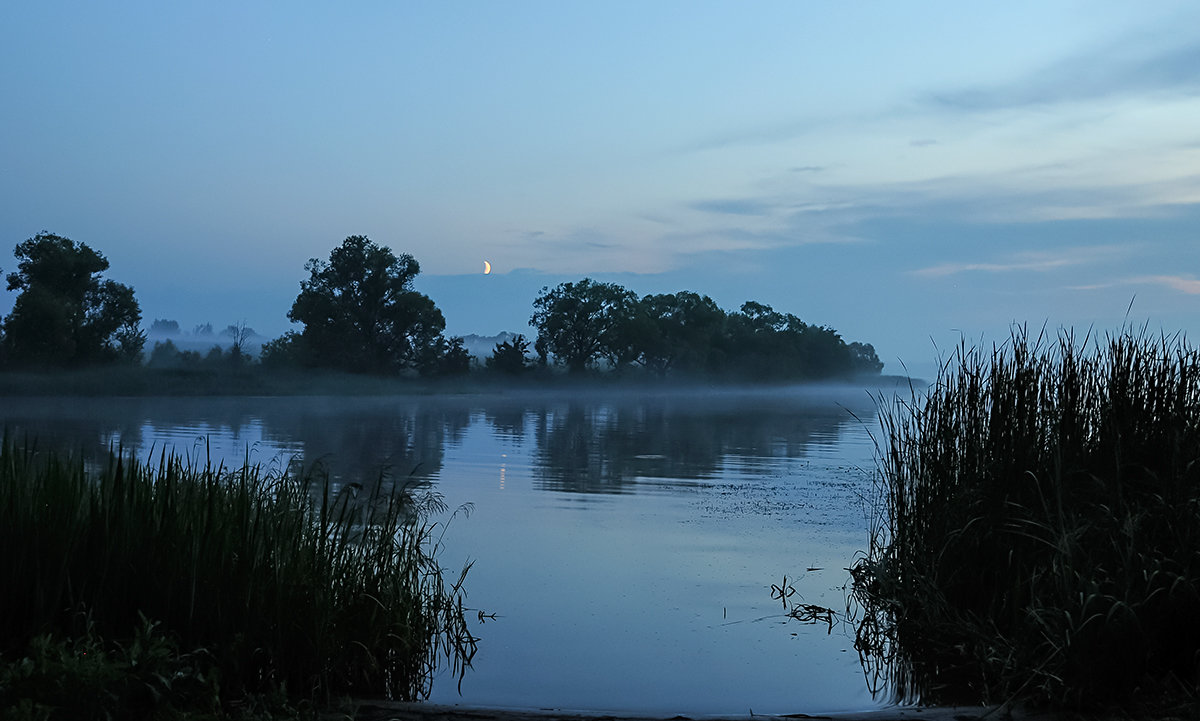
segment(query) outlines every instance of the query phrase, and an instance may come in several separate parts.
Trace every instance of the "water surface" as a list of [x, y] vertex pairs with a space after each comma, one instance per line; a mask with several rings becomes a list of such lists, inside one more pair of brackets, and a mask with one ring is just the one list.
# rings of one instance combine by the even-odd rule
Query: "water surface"
[[146, 458], [170, 449], [202, 462], [285, 464], [291, 459], [324, 460], [342, 481], [370, 482], [382, 477], [431, 481], [453, 509], [470, 504], [471, 512], [448, 517], [441, 562], [453, 572], [469, 560], [468, 604], [497, 618], [474, 623], [480, 650], [460, 688], [448, 674], [436, 681], [432, 701], [478, 705], [695, 714], [815, 712], [873, 707], [849, 628], [802, 625], [785, 617], [770, 588], [788, 577], [795, 599], [843, 610], [848, 566], [865, 543], [876, 423], [875, 403], [863, 388], [769, 390], [452, 396], [446, 397], [199, 399], [5, 399], [0, 417], [10, 433], [49, 446], [100, 456], [113, 446]]

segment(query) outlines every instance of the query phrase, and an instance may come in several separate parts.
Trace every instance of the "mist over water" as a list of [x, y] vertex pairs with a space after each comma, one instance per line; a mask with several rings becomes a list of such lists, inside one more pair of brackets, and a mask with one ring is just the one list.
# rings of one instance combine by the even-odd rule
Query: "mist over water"
[[0, 418], [13, 438], [98, 458], [118, 447], [143, 459], [174, 451], [197, 461], [239, 466], [246, 460], [267, 465], [322, 460], [340, 483], [396, 479], [428, 481], [459, 513], [446, 521], [442, 562], [451, 574], [473, 560], [466, 587], [471, 607], [497, 616], [476, 626], [479, 654], [459, 690], [449, 676], [435, 682], [433, 700], [441, 703], [676, 713], [779, 713], [858, 709], [874, 705], [853, 647], [853, 628], [806, 626], [786, 619], [770, 588], [786, 575], [801, 600], [843, 610], [846, 568], [865, 545], [873, 462], [876, 403], [862, 387], [825, 386], [758, 389], [620, 390], [604, 389], [456, 396], [256, 398], [6, 399]]

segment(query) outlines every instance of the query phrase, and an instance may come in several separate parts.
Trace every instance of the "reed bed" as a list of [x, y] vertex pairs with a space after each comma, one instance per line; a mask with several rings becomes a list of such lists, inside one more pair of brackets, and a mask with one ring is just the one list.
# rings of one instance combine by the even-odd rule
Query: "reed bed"
[[880, 455], [881, 509], [866, 555], [852, 568], [854, 594], [867, 610], [858, 637], [860, 650], [888, 677], [899, 699], [932, 702], [996, 703], [1016, 700], [1072, 708], [1111, 704], [1195, 703], [1200, 667], [1200, 358], [1181, 336], [1151, 337], [1144, 330], [1079, 341], [1068, 331], [1050, 339], [1016, 330], [1009, 343], [986, 352], [961, 346], [928, 392], [885, 407]]
[[436, 495], [381, 479], [368, 490], [355, 484], [335, 491], [322, 467], [268, 471], [250, 464], [234, 469], [189, 463], [164, 453], [155, 464], [114, 453], [101, 466], [16, 444], [6, 436], [0, 448], [0, 661], [8, 662], [0, 676], [0, 710], [36, 682], [38, 664], [63, 670], [89, 652], [130, 660], [150, 647], [173, 654], [176, 673], [181, 666], [226, 705], [272, 694], [324, 703], [349, 693], [413, 700], [427, 697], [435, 670], [446, 663], [460, 681], [477, 646], [465, 620], [463, 583], [468, 569], [448, 579], [437, 560], [444, 524], [431, 521], [431, 513], [445, 511]]

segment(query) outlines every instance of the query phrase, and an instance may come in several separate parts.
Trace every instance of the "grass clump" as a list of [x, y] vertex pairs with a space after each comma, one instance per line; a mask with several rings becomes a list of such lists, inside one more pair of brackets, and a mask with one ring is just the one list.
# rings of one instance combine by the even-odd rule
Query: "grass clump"
[[1200, 672], [1200, 356], [1181, 336], [1156, 338], [1130, 331], [1080, 344], [1066, 331], [1053, 341], [1017, 330], [1009, 343], [987, 353], [961, 346], [926, 395], [898, 402], [882, 415], [885, 439], [880, 445], [882, 509], [865, 557], [852, 569], [855, 593], [868, 612], [859, 632], [860, 648], [889, 676], [900, 699], [939, 703], [995, 703], [1017, 699], [1071, 709], [1123, 703], [1138, 706], [1195, 702]]
[[[17, 445], [6, 437], [0, 447], [0, 628], [0, 714], [40, 717], [38, 709], [59, 709], [47, 717], [83, 718], [156, 717], [179, 709], [221, 715], [274, 698], [325, 704], [344, 695], [384, 696], [408, 701], [428, 697], [435, 669], [446, 662], [461, 681], [477, 644], [466, 625], [462, 586], [468, 569], [448, 583], [437, 561], [441, 528], [429, 514], [444, 511], [436, 494], [415, 492], [381, 477], [370, 492], [355, 484], [336, 490], [321, 467], [270, 472], [249, 464], [239, 469], [194, 465], [164, 453], [155, 465], [115, 453], [101, 466]], [[84, 716], [62, 708], [64, 703], [83, 694], [91, 700]]]

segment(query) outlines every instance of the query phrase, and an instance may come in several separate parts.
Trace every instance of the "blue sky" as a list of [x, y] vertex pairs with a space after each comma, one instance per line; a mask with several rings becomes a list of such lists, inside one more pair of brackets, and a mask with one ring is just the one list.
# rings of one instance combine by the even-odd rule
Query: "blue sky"
[[[731, 309], [752, 298], [874, 345], [889, 368], [926, 368], [959, 338], [1001, 340], [1012, 323], [1112, 330], [1128, 320], [1188, 333], [1200, 323], [1200, 6], [1192, 2], [829, 3], [795, 2], [438, 3], [8, 3], [0, 12], [0, 269], [15, 266], [8, 249], [44, 229], [87, 243], [111, 259], [109, 277], [134, 286], [146, 317], [223, 326], [243, 319], [266, 336], [282, 333], [308, 257], [324, 257], [349, 234], [361, 234], [417, 258], [424, 270], [417, 284], [443, 309], [449, 334], [523, 331], [539, 288], [587, 276], [621, 283], [640, 293], [695, 290]], [[10, 310], [13, 294], [0, 292], [0, 313]]]

